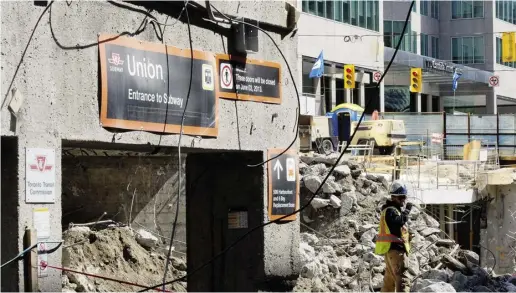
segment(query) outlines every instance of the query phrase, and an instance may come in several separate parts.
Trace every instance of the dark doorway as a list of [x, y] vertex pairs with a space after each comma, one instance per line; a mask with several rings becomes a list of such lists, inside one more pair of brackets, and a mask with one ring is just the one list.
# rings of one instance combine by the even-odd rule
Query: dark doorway
[[[1, 211], [1, 263], [4, 263], [19, 253], [18, 242], [19, 237], [18, 224], [19, 217], [18, 210], [19, 203], [18, 180], [18, 141], [17, 137], [7, 137], [1, 136], [1, 198], [2, 202]], [[2, 292], [19, 292], [19, 276], [18, 272], [19, 262], [15, 262], [1, 269], [1, 288]]]
[[336, 78], [336, 106], [345, 102], [345, 94], [344, 83], [343, 79]]
[[[247, 292], [256, 291], [263, 279], [264, 272], [263, 263], [264, 239], [263, 228], [255, 231], [241, 241], [224, 255], [191, 276], [192, 271], [202, 266], [252, 228], [262, 223], [264, 215], [264, 174], [262, 168], [248, 168], [246, 164], [259, 162], [263, 160], [263, 155], [260, 151], [255, 153], [205, 153], [189, 154], [186, 161], [187, 235], [187, 243], [188, 291], [204, 292], [217, 291], [238, 291]], [[247, 225], [240, 221], [234, 221], [234, 214], [247, 215]]]
[[338, 126], [339, 124], [338, 131], [339, 140], [340, 142], [344, 141], [348, 141], [349, 139], [351, 128], [350, 130], [351, 124], [350, 113], [346, 112], [342, 112], [338, 114]]

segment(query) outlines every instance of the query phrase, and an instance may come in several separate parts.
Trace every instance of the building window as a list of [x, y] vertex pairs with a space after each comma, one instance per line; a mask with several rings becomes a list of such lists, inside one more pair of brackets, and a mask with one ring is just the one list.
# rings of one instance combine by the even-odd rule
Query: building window
[[359, 1], [355, 0], [305, 0], [302, 4], [302, 10], [307, 13], [315, 15], [340, 22], [347, 23], [364, 28], [376, 31], [379, 31], [379, 0], [363, 0]]
[[437, 37], [433, 37], [432, 35], [431, 39], [432, 45], [431, 44], [432, 48], [431, 57], [434, 58], [439, 59], [439, 38]]
[[326, 18], [333, 20], [335, 19], [334, 12], [334, 1], [326, 1], [324, 2], [326, 5]]
[[424, 34], [422, 34], [420, 35], [421, 43], [421, 55], [425, 56], [429, 56], [428, 51], [428, 35]]
[[484, 1], [460, 0], [452, 1], [452, 19], [475, 18], [484, 18]]
[[512, 24], [516, 24], [516, 1], [512, 0], [513, 1], [506, 1], [496, 0], [496, 17], [501, 20], [512, 23]]
[[498, 64], [514, 68], [516, 68], [516, 62], [502, 62], [502, 39], [497, 37], [496, 40], [496, 61]]
[[431, 17], [435, 19], [439, 19], [439, 1], [437, 0], [431, 0], [430, 5], [431, 3]]
[[479, 36], [477, 37], [469, 37], [451, 38], [452, 42], [452, 60], [454, 63], [465, 64], [475, 64], [484, 63], [484, 36]]
[[428, 0], [420, 0], [420, 14], [423, 15], [428, 16]]
[[[395, 48], [401, 36], [402, 30], [403, 32], [404, 21], [398, 21], [384, 20], [384, 45], [388, 47]], [[412, 31], [411, 30], [410, 22], [409, 22], [401, 45], [400, 50], [417, 53], [417, 33]]]

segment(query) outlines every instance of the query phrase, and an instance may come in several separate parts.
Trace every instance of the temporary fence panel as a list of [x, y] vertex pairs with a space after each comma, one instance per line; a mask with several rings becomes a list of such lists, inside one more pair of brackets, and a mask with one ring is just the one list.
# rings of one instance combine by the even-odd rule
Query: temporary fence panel
[[488, 143], [496, 143], [497, 139], [497, 115], [470, 115], [470, 137], [476, 139], [484, 141]]
[[516, 145], [516, 118], [514, 114], [499, 114], [499, 133], [501, 134], [499, 137], [499, 149], [500, 155], [514, 155], [516, 150], [514, 146]]
[[442, 113], [388, 113], [382, 113], [381, 116], [383, 119], [402, 120], [404, 121], [407, 138], [408, 141], [424, 141], [428, 146], [431, 141], [431, 137], [432, 133], [442, 133], [444, 124], [443, 117]]

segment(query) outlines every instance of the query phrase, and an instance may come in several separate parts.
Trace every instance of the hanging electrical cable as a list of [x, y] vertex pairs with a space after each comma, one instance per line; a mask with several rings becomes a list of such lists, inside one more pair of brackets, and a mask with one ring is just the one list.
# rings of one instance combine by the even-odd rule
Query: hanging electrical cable
[[[204, 268], [226, 253], [253, 232], [257, 230], [273, 223], [277, 223], [286, 218], [301, 212], [309, 206], [315, 197], [322, 188], [342, 158], [348, 147], [350, 141], [352, 141], [364, 117], [367, 110], [370, 106], [373, 99], [370, 99], [365, 106], [364, 111], [361, 115], [353, 132], [346, 146], [330, 169], [328, 173], [307, 203], [297, 210], [291, 213], [278, 218], [272, 221], [266, 222], [251, 229], [239, 237], [239, 238], [209, 260], [200, 266], [192, 270], [184, 276], [179, 278], [140, 290], [139, 292], [143, 292], [162, 286], [171, 284], [183, 280]], [[395, 51], [382, 76], [377, 84], [378, 89], [389, 70], [395, 58], [403, 40], [403, 37], [406, 30], [415, 1], [413, 0], [408, 11], [403, 28], [401, 36], [396, 46]], [[223, 14], [213, 6], [214, 9], [226, 18], [230, 20], [246, 24], [256, 28], [262, 31], [265, 31], [258, 27], [243, 21], [237, 20], [233, 20]], [[292, 80], [297, 94], [298, 92], [292, 75]], [[284, 56], [279, 47], [275, 44], [283, 58]], [[287, 62], [287, 67], [290, 68]], [[272, 39], [270, 35], [266, 34]], [[268, 161], [261, 163], [263, 164]]]
[[190, 73], [189, 84], [185, 104], [183, 111], [181, 120], [180, 131], [178, 141], [178, 173], [177, 194], [176, 209], [172, 229], [170, 240], [164, 272], [162, 290], [165, 291], [166, 282], [166, 278], [170, 261], [171, 252], [177, 224], [180, 205], [181, 185], [182, 168], [181, 151], [181, 140], [183, 135], [183, 131], [185, 116], [190, 96], [192, 84], [193, 74], [193, 46], [191, 32], [191, 27], [190, 20], [187, 7], [189, 1], [185, 1], [185, 13], [187, 20], [188, 37], [190, 48]]

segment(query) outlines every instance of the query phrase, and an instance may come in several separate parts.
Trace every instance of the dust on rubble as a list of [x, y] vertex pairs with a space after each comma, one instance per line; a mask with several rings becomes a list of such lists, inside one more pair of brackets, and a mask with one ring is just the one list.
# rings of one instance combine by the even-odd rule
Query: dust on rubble
[[[301, 272], [293, 291], [298, 292], [324, 292], [381, 291], [385, 266], [383, 257], [374, 254], [374, 239], [377, 233], [381, 207], [388, 198], [387, 188], [389, 183], [382, 175], [366, 174], [361, 165], [353, 162], [341, 161], [309, 207], [301, 213], [301, 239], [300, 246]], [[480, 292], [493, 291], [516, 292], [516, 278], [507, 275], [494, 277], [489, 274], [491, 268], [480, 268], [479, 263], [479, 256], [473, 251], [458, 249], [458, 245], [452, 240], [441, 234], [438, 222], [416, 203], [409, 216], [409, 230], [412, 235], [408, 271], [412, 281], [411, 291], [432, 292], [456, 292], [469, 291]], [[300, 172], [302, 180], [300, 194], [302, 205], [306, 203], [322, 181], [338, 158], [338, 154], [328, 155], [311, 154], [300, 156]]]
[[[96, 275], [104, 276], [146, 286], [155, 285], [161, 283], [163, 278], [166, 256], [161, 253], [154, 252], [150, 243], [151, 238], [143, 232], [134, 231], [127, 227], [110, 227], [97, 231], [91, 230], [87, 227], [73, 227], [63, 233], [64, 246], [73, 245], [63, 249], [63, 267]], [[63, 272], [63, 292], [134, 292], [143, 288], [102, 279], [90, 277], [78, 273]], [[173, 257], [169, 265], [168, 281], [186, 275], [186, 264], [184, 259]], [[167, 289], [176, 292], [186, 292], [186, 282], [179, 282], [168, 286]]]

